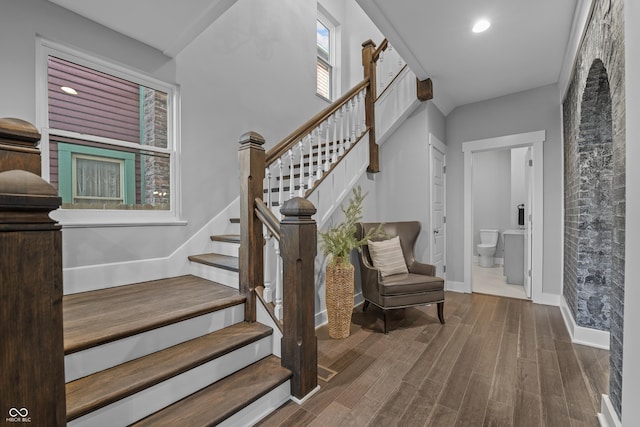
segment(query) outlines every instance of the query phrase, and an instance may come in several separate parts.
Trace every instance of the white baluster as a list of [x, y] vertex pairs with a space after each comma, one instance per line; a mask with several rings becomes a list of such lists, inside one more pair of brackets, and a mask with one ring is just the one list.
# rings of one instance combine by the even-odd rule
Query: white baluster
[[325, 172], [329, 171], [332, 162], [331, 159], [329, 151], [330, 149], [330, 128], [329, 119], [324, 123], [325, 127], [325, 159], [324, 168]]
[[282, 157], [278, 158], [279, 177], [278, 196], [278, 210], [281, 208], [284, 202], [284, 163], [282, 159]]
[[313, 164], [313, 138], [311, 133], [305, 137], [307, 141], [308, 145], [308, 174], [307, 189], [313, 188], [314, 181]]
[[351, 129], [350, 131], [351, 123], [351, 110], [349, 101], [347, 101], [345, 105], [345, 152], [351, 145]]
[[333, 155], [331, 158], [331, 163], [334, 163], [338, 161], [338, 150], [340, 147], [340, 141], [338, 141], [338, 113], [336, 112], [330, 117], [333, 117]]
[[274, 246], [276, 261], [276, 283], [275, 302], [274, 313], [277, 319], [281, 320], [283, 317], [283, 293], [282, 270], [282, 259], [280, 255], [280, 251], [279, 242], [274, 238]]
[[362, 136], [362, 131], [363, 131], [361, 118], [362, 112], [362, 101], [361, 94], [362, 96], [362, 91], [360, 91], [356, 96], [357, 113], [356, 116], [356, 132], [358, 137]]
[[361, 103], [362, 107], [361, 112], [361, 116], [362, 132], [365, 132], [367, 127], [366, 120], [366, 92], [364, 89], [361, 93]]
[[[270, 261], [271, 252], [269, 250], [269, 244], [272, 237], [271, 234], [266, 227], [263, 227], [263, 235], [266, 241], [264, 248], [264, 289], [263, 296], [266, 302], [271, 302], [273, 297], [273, 292], [271, 280]], [[271, 171], [268, 166], [265, 170], [266, 185], [267, 191], [266, 203], [269, 208], [271, 208]]]
[[384, 88], [385, 84], [384, 83], [384, 75], [383, 71], [384, 63], [384, 56], [385, 54], [383, 50], [379, 55], [379, 59], [377, 63], [376, 72], [378, 74], [378, 78], [379, 82], [380, 91], [381, 93]]
[[318, 127], [313, 130], [313, 131], [316, 142], [317, 140], [318, 161], [317, 159], [318, 164], [316, 170], [316, 180], [320, 180], [322, 178], [323, 174], [322, 160], [323, 158], [319, 128]]
[[304, 149], [303, 142], [301, 139], [298, 144], [298, 148], [300, 153], [299, 180], [298, 198], [299, 197], [303, 197], [304, 195], [305, 190], [304, 179]]
[[341, 158], [344, 153], [345, 148], [344, 131], [344, 106], [340, 108], [340, 137], [339, 142], [340, 146], [339, 151], [339, 158], [340, 156]]
[[351, 131], [351, 143], [352, 145], [355, 141], [356, 137], [356, 126], [357, 118], [355, 98], [353, 98], [349, 101], [351, 105], [351, 115], [350, 119]]
[[[271, 252], [269, 247], [272, 239], [271, 233], [268, 231], [265, 231], [264, 236], [266, 242], [264, 246], [264, 286], [263, 297], [266, 302], [273, 302], [273, 290], [271, 280], [270, 263], [271, 265]], [[263, 228], [267, 230], [266, 227]]]
[[288, 153], [289, 161], [289, 199], [286, 200], [292, 199], [295, 195], [295, 189], [294, 166], [294, 154], [292, 149], [289, 149]]

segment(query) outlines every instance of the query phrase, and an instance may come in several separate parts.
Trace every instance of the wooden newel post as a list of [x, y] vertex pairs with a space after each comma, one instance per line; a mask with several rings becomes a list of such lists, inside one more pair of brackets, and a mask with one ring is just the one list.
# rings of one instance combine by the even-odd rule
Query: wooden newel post
[[0, 119], [0, 273], [0, 360], [2, 364], [0, 371], [0, 420], [6, 421], [7, 425], [31, 425], [66, 426], [66, 418], [62, 310], [63, 285], [62, 280], [62, 239], [60, 227], [48, 214], [60, 206], [61, 200], [54, 188], [39, 176], [39, 153], [32, 139], [39, 140], [39, 134], [30, 124], [14, 119]]
[[284, 289], [283, 308], [284, 317], [283, 322], [284, 328], [282, 342], [282, 365], [293, 372], [292, 385], [292, 395], [299, 400], [317, 388], [317, 339], [315, 333], [315, 277], [314, 273], [317, 248], [317, 228], [315, 220], [311, 218], [317, 211], [312, 203], [303, 198], [294, 198], [287, 201], [280, 210], [284, 217], [281, 223], [281, 254], [283, 261], [283, 285]]
[[241, 136], [239, 141], [240, 147], [238, 152], [240, 173], [240, 220], [241, 238], [239, 254], [239, 284], [240, 292], [246, 296], [245, 309], [245, 320], [253, 323], [256, 319], [256, 302], [255, 287], [264, 284], [264, 265], [262, 224], [255, 212], [255, 198], [263, 198], [263, 183], [265, 171], [265, 151], [263, 147], [265, 141], [262, 136], [254, 132], [249, 132]]
[[369, 78], [369, 85], [366, 92], [365, 99], [365, 109], [366, 125], [369, 130], [369, 151], [370, 159], [368, 168], [368, 172], [376, 173], [380, 171], [378, 152], [378, 146], [376, 142], [375, 127], [375, 112], [374, 105], [377, 97], [376, 90], [376, 62], [374, 59], [376, 48], [375, 42], [368, 40], [362, 44], [362, 62], [364, 69], [364, 79]]

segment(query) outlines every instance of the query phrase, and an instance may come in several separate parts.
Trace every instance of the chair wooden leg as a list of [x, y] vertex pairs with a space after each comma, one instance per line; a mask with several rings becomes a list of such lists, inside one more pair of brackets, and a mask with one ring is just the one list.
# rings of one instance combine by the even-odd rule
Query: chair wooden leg
[[362, 311], [365, 312], [366, 312], [367, 309], [369, 305], [369, 301], [365, 300], [364, 301]]
[[438, 302], [437, 305], [438, 317], [441, 324], [445, 324], [443, 309], [444, 309], [444, 302]]
[[383, 310], [384, 324], [384, 334], [388, 334], [388, 315], [389, 311], [387, 310]]

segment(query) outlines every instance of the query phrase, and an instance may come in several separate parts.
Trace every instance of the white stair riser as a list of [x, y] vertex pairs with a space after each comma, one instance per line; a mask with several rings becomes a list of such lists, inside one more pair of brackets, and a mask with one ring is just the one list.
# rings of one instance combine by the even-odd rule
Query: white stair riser
[[[216, 229], [215, 231], [217, 232], [224, 231], [224, 234], [240, 234], [240, 224], [238, 223], [232, 223], [229, 221], [226, 226], [224, 230]], [[238, 218], [241, 216], [238, 214], [234, 217]]]
[[190, 262], [189, 271], [190, 274], [206, 279], [228, 286], [235, 289], [239, 289], [239, 277], [238, 272], [236, 272], [195, 262]]
[[66, 423], [68, 427], [107, 427], [128, 425], [145, 417], [225, 377], [269, 355], [271, 351], [271, 336], [269, 336], [167, 380], [109, 405], [91, 413]]
[[70, 354], [65, 356], [65, 380], [68, 382], [120, 364], [161, 350], [243, 321], [244, 317], [244, 304], [241, 304], [155, 329], [88, 349]]
[[211, 252], [223, 255], [238, 257], [239, 253], [239, 244], [237, 243], [216, 241], [212, 241]]
[[291, 388], [290, 381], [287, 381], [282, 384], [273, 390], [235, 414], [217, 425], [223, 427], [249, 426], [253, 425], [291, 399]]

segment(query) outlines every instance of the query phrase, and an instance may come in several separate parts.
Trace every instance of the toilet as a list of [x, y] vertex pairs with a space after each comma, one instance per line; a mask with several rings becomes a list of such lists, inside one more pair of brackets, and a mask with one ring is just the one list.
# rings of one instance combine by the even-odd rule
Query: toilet
[[494, 263], [494, 255], [496, 251], [496, 248], [499, 235], [499, 230], [493, 229], [480, 229], [480, 241], [481, 243], [477, 245], [477, 249], [479, 256], [479, 265], [482, 267], [493, 267]]

